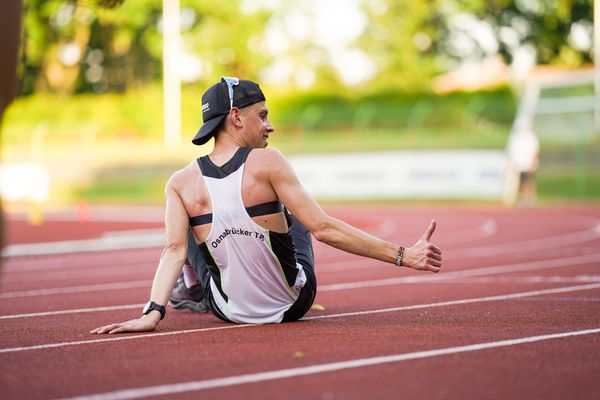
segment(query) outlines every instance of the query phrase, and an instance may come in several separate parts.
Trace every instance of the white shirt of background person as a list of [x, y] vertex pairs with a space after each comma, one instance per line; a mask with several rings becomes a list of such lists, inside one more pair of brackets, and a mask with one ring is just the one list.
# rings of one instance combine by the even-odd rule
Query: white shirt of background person
[[512, 164], [517, 171], [522, 172], [531, 172], [536, 170], [538, 166], [539, 140], [533, 131], [529, 129], [522, 129], [511, 136], [509, 143], [509, 156]]

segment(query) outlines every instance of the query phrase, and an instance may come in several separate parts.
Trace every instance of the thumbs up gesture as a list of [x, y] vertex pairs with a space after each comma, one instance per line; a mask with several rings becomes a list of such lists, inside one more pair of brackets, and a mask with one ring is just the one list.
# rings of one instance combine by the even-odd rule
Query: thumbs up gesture
[[436, 221], [432, 220], [429, 226], [425, 232], [414, 245], [406, 249], [405, 252], [402, 264], [411, 268], [418, 270], [423, 270], [430, 271], [435, 273], [439, 272], [442, 265], [442, 261], [441, 250], [436, 246], [430, 242], [431, 237], [436, 227]]

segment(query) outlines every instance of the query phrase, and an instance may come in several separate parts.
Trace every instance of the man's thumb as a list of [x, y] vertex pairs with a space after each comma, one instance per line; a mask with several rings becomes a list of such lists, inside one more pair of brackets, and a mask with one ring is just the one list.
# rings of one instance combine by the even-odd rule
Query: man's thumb
[[426, 231], [422, 237], [428, 241], [429, 241], [432, 235], [435, 230], [436, 226], [436, 221], [434, 220], [432, 220], [429, 226]]

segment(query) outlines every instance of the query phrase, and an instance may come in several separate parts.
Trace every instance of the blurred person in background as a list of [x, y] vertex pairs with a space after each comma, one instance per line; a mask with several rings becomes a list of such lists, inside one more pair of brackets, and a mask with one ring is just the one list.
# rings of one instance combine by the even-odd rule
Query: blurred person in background
[[165, 188], [166, 200], [165, 220], [167, 243], [163, 251], [152, 286], [150, 297], [139, 318], [124, 322], [106, 325], [92, 330], [95, 334], [143, 331], [153, 331], [165, 316], [167, 300], [176, 307], [188, 301], [188, 308], [203, 311], [207, 305], [215, 316], [227, 322], [244, 323], [278, 323], [298, 320], [310, 309], [317, 291], [311, 235], [320, 241], [347, 252], [423, 271], [439, 272], [442, 264], [441, 250], [429, 241], [436, 227], [434, 220], [413, 246], [405, 248], [396, 243], [379, 239], [326, 214], [302, 187], [286, 158], [278, 151], [267, 147], [269, 137], [275, 132], [269, 119], [265, 96], [257, 83], [235, 78], [224, 78], [208, 89], [202, 97], [203, 125], [191, 142], [200, 146], [215, 137], [214, 150], [208, 155], [197, 159], [172, 175]]
[[517, 206], [530, 207], [534, 207], [536, 200], [536, 189], [535, 174], [539, 165], [539, 155], [540, 145], [536, 134], [529, 127], [519, 127], [515, 134], [511, 135], [508, 146], [508, 152], [511, 163], [519, 175], [519, 184], [516, 202]]

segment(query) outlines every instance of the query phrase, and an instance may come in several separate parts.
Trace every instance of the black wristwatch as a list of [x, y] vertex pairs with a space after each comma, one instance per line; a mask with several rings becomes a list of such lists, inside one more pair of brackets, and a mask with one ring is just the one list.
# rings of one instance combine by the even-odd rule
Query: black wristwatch
[[159, 311], [161, 316], [161, 320], [165, 317], [166, 311], [166, 307], [152, 301], [148, 301], [144, 307], [143, 310], [143, 315], [147, 315], [148, 314], [152, 311], [154, 310]]

